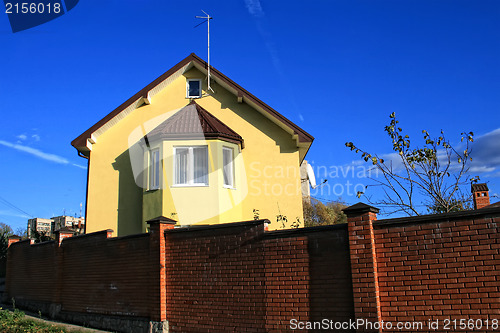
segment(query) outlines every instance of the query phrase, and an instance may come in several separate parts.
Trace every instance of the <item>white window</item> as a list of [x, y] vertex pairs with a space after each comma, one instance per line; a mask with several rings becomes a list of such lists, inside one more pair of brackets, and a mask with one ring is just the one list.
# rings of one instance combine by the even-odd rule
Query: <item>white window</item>
[[223, 169], [224, 187], [227, 187], [234, 188], [234, 162], [233, 149], [227, 147], [223, 147]]
[[186, 94], [187, 98], [200, 98], [202, 95], [202, 84], [201, 79], [188, 79], [187, 82], [186, 90]]
[[160, 185], [160, 162], [159, 149], [155, 149], [150, 151], [149, 167], [149, 189], [152, 190], [159, 189]]
[[208, 146], [194, 146], [192, 147], [174, 147], [174, 185], [199, 186], [208, 186]]

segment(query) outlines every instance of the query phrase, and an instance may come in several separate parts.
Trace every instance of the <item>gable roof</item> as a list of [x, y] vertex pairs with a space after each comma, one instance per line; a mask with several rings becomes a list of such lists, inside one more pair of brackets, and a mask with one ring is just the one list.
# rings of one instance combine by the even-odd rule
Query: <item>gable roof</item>
[[145, 138], [149, 141], [153, 141], [163, 139], [199, 139], [203, 137], [206, 139], [220, 139], [241, 144], [243, 149], [243, 138], [238, 134], [210, 113], [199, 105], [193, 100], [186, 106], [181, 109], [176, 113], [148, 133]]
[[500, 208], [500, 201], [495, 203], [494, 203], [487, 206], [481, 208], [481, 209], [490, 208]]
[[[145, 103], [149, 104], [151, 96], [158, 92], [176, 78], [193, 66], [202, 71], [207, 72], [208, 66], [206, 62], [193, 53], [191, 54], [145, 87], [135, 94], [122, 104], [88, 129], [70, 143], [80, 152], [85, 153], [91, 150], [92, 144], [96, 142], [96, 136], [103, 132], [108, 128]], [[288, 131], [296, 140], [299, 147], [306, 148], [301, 159], [302, 160], [314, 139], [311, 135], [269, 106], [243, 88], [216, 69], [210, 66], [211, 72], [211, 79], [230, 91], [236, 95], [239, 101], [244, 102], [253, 107], [282, 128]]]

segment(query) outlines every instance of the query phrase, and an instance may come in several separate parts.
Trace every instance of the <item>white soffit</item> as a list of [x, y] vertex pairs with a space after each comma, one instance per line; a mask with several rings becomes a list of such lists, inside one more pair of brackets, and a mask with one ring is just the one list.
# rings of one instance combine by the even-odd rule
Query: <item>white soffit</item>
[[[98, 137], [115, 125], [140, 106], [144, 104], [143, 100], [144, 96], [140, 96], [137, 100], [133, 102], [126, 108], [115, 116], [94, 132], [92, 134], [92, 139], [93, 143], [97, 142]], [[190, 62], [158, 84], [149, 91], [146, 96], [150, 100], [163, 89], [170, 84], [184, 73], [187, 69], [187, 67], [192, 63]]]
[[[257, 104], [247, 98], [242, 97], [242, 102], [246, 103], [254, 109], [258, 111], [268, 119], [291, 135], [296, 142], [298, 147], [299, 143], [298, 135], [294, 133], [294, 130], [266, 111], [264, 110]], [[237, 90], [230, 86], [221, 78], [216, 74], [212, 72], [211, 76], [214, 82], [221, 86], [228, 91], [229, 91], [239, 98]], [[194, 67], [195, 67], [200, 71], [207, 75], [207, 71], [204, 67], [197, 63], [194, 63]]]

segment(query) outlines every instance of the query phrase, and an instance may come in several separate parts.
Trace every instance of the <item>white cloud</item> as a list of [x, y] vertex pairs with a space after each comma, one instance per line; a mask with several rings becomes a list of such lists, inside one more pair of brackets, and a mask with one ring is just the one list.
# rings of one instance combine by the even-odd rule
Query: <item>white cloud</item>
[[14, 213], [10, 211], [6, 210], [0, 210], [0, 216], [8, 216], [15, 217], [28, 218], [28, 219], [32, 217], [25, 214], [15, 213]]
[[46, 160], [61, 164], [69, 164], [69, 161], [63, 157], [53, 154], [43, 152], [37, 149], [22, 145], [18, 144], [15, 144], [1, 140], [0, 139], [0, 144], [10, 148], [16, 149], [16, 150], [25, 152], [32, 155], [40, 158]]
[[471, 166], [469, 170], [469, 173], [486, 173], [495, 171], [497, 169], [494, 167], [483, 166], [477, 165], [473, 165], [475, 166]]
[[20, 151], [24, 152], [42, 159], [56, 163], [61, 164], [68, 165], [72, 165], [86, 170], [86, 167], [71, 163], [65, 158], [58, 155], [47, 153], [34, 148], [29, 147], [24, 145], [11, 143], [6, 141], [0, 140], [0, 145], [1, 145]]
[[33, 134], [31, 137], [36, 141], [40, 141], [40, 136], [37, 134]]
[[259, 0], [245, 0], [245, 4], [250, 14], [255, 17], [263, 17], [264, 15], [264, 13], [261, 5]]
[[80, 165], [72, 163], [71, 165], [72, 165], [79, 168], [84, 169], [85, 169], [86, 171], [87, 167]]
[[[287, 83], [291, 80], [288, 79], [282, 64], [280, 56], [277, 48], [274, 42], [266, 21], [264, 11], [260, 2], [260, 0], [244, 0], [247, 9], [250, 15], [254, 18], [257, 30], [261, 36], [264, 42], [265, 47], [267, 50], [274, 68], [279, 75], [280, 79], [283, 83]], [[295, 100], [294, 94], [289, 94], [289, 98], [293, 106], [297, 112], [300, 120], [303, 121], [304, 119]]]
[[23, 134], [21, 134], [15, 137], [17, 138], [24, 141], [25, 140], [27, 139], [27, 135]]
[[472, 145], [472, 149], [471, 156], [472, 157], [471, 170], [480, 170], [475, 172], [489, 172], [500, 171], [500, 128], [499, 128], [480, 136], [476, 138]]

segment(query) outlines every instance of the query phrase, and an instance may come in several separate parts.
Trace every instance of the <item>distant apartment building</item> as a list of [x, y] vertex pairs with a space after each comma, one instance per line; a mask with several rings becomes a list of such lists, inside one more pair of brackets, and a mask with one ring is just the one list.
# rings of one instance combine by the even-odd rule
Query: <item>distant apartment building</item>
[[53, 236], [54, 232], [60, 229], [65, 228], [69, 228], [73, 230], [79, 234], [83, 234], [85, 230], [85, 219], [82, 217], [62, 216], [58, 216], [50, 219], [38, 218], [29, 219], [27, 229], [29, 238], [35, 237], [34, 230], [40, 233], [42, 233], [48, 236]]
[[51, 219], [37, 218], [33, 218], [28, 220], [27, 233], [30, 238], [34, 237], [34, 232], [35, 230], [40, 233], [42, 233], [46, 235], [52, 235], [54, 230], [54, 221]]
[[82, 217], [62, 216], [58, 216], [51, 219], [54, 221], [54, 231], [56, 231], [60, 229], [65, 227], [73, 229], [78, 232], [83, 233], [85, 223], [85, 219]]

